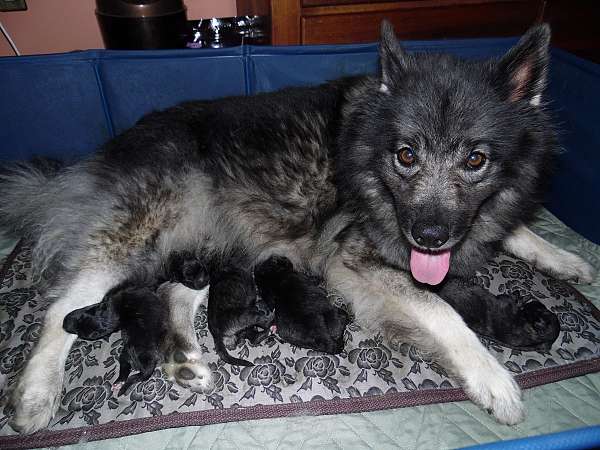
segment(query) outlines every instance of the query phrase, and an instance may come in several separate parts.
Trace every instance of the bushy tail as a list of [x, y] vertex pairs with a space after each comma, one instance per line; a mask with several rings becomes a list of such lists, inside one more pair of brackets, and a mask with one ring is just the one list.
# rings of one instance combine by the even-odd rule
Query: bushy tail
[[49, 181], [61, 170], [62, 164], [56, 160], [37, 158], [27, 162], [9, 163], [0, 167], [0, 229], [14, 237], [36, 237], [36, 231], [37, 225], [45, 220], [45, 215]]
[[[68, 214], [60, 214], [69, 199], [59, 193], [61, 184], [58, 179], [63, 171], [62, 166], [58, 161], [47, 159], [35, 159], [31, 161], [6, 164], [0, 167], [0, 232], [17, 239], [24, 238], [33, 244], [32, 253], [34, 273], [35, 278], [39, 280], [39, 275], [49, 275], [48, 270], [54, 261], [58, 260], [57, 256], [61, 253], [71, 231], [60, 225]], [[62, 219], [55, 216], [62, 215]]]

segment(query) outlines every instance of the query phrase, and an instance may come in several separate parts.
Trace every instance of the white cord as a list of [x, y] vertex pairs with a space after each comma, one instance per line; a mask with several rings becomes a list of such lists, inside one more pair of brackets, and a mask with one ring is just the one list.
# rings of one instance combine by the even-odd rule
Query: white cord
[[16, 56], [20, 56], [21, 55], [18, 49], [11, 38], [7, 31], [4, 27], [1, 21], [0, 23], [0, 30], [10, 45]]

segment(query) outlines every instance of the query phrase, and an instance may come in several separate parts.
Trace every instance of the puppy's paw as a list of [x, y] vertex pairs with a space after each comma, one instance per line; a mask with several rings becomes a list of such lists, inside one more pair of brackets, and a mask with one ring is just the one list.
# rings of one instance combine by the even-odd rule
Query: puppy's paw
[[164, 371], [170, 380], [175, 381], [180, 385], [189, 389], [195, 392], [204, 392], [209, 391], [214, 387], [214, 383], [211, 370], [206, 363], [201, 362], [202, 355], [201, 352], [195, 350], [187, 351], [177, 349], [172, 352], [167, 362], [162, 365]]
[[58, 409], [62, 384], [62, 380], [58, 380], [53, 377], [35, 370], [27, 370], [26, 368], [13, 392], [9, 401], [14, 410], [14, 414], [8, 424], [16, 431], [23, 434], [29, 434], [35, 432], [48, 426], [48, 425]]
[[525, 412], [521, 397], [521, 392], [519, 387], [514, 379], [506, 369], [505, 369], [490, 355], [489, 360], [482, 364], [477, 364], [472, 367], [467, 376], [464, 377], [464, 388], [468, 396], [477, 404], [494, 416], [496, 420], [500, 423], [508, 425], [514, 425], [524, 420]]

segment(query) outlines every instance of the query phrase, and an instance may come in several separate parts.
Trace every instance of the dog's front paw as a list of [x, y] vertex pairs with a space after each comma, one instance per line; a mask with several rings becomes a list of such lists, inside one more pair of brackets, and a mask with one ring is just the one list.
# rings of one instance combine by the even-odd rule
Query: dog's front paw
[[206, 363], [201, 362], [202, 355], [200, 351], [176, 349], [171, 354], [167, 362], [162, 365], [164, 371], [170, 379], [175, 381], [180, 385], [189, 389], [195, 392], [205, 392], [209, 391], [213, 388], [214, 384], [212, 372]]
[[58, 408], [62, 383], [58, 380], [50, 379], [54, 377], [40, 377], [38, 372], [26, 370], [21, 377], [17, 385], [12, 393], [9, 401], [14, 411], [13, 415], [8, 424], [16, 431], [23, 434], [27, 434], [35, 432], [48, 426]]
[[[597, 275], [596, 269], [590, 264], [582, 258], [575, 254], [562, 250], [561, 250], [555, 261], [546, 261], [544, 265], [547, 264], [552, 267], [549, 268], [552, 276], [558, 279], [569, 281], [581, 284], [589, 284], [593, 282]], [[543, 270], [545, 267], [539, 267]]]
[[473, 368], [464, 380], [464, 388], [468, 396], [477, 404], [494, 416], [497, 421], [503, 424], [512, 425], [519, 423], [524, 419], [525, 412], [521, 397], [521, 392], [519, 387], [509, 372], [490, 356], [489, 363]]

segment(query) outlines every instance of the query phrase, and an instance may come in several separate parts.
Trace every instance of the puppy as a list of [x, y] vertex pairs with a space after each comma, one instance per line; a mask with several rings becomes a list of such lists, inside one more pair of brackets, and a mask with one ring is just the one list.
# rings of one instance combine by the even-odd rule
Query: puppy
[[228, 353], [226, 349], [234, 349], [242, 339], [267, 332], [274, 318], [274, 312], [266, 303], [258, 299], [252, 273], [237, 267], [233, 264], [229, 263], [210, 273], [211, 282], [209, 291], [208, 310], [208, 327], [213, 337], [215, 345], [215, 351], [223, 361], [233, 365], [249, 366], [254, 365], [249, 361], [233, 357]]
[[344, 348], [344, 332], [349, 320], [349, 315], [343, 310], [332, 305], [327, 298], [327, 292], [315, 282], [314, 278], [296, 271], [290, 261], [284, 257], [274, 256], [256, 267], [254, 274], [257, 287], [262, 298], [270, 308], [275, 308], [275, 323], [277, 332], [283, 340], [295, 346], [308, 348], [332, 354], [341, 353]]
[[[151, 280], [132, 279], [110, 290], [100, 303], [76, 310], [68, 314], [63, 321], [63, 327], [68, 333], [77, 334], [81, 339], [96, 340], [107, 336], [121, 329], [123, 348], [119, 358], [120, 370], [114, 386], [122, 385], [117, 395], [123, 395], [131, 385], [149, 379], [157, 365], [164, 361], [164, 352], [162, 347], [166, 340], [169, 313], [168, 304], [160, 300], [156, 293], [157, 286], [166, 281], [176, 281], [192, 289], [202, 289], [208, 284], [209, 274], [204, 262], [187, 252], [180, 252], [171, 254], [161, 276]], [[131, 369], [140, 371], [130, 377]]]
[[192, 252], [187, 251], [171, 252], [163, 269], [163, 273], [157, 279], [155, 283], [157, 287], [165, 281], [177, 282], [182, 284], [190, 289], [199, 290], [203, 289], [209, 282], [210, 271], [206, 262], [201, 258], [197, 256]]
[[[115, 385], [123, 384], [118, 392], [119, 396], [124, 394], [131, 385], [148, 379], [163, 358], [162, 345], [165, 341], [169, 314], [168, 305], [160, 300], [153, 288], [139, 285], [130, 282], [118, 286], [109, 291], [101, 302], [69, 313], [64, 319], [63, 327], [67, 332], [75, 334], [84, 339], [95, 340], [105, 337], [120, 329], [124, 346], [119, 358], [120, 370]], [[140, 371], [130, 377], [131, 369]]]

